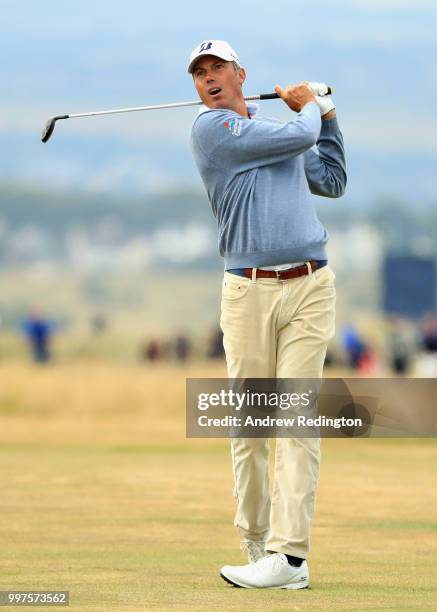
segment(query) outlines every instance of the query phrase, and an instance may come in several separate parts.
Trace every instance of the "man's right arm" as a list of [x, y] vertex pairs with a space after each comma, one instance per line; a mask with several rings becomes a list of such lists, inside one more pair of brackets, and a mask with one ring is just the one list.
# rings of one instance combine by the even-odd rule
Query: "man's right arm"
[[232, 169], [237, 172], [241, 172], [266, 165], [277, 163], [297, 156], [308, 150], [317, 142], [321, 127], [320, 112], [316, 102], [310, 102], [305, 104], [295, 120], [285, 123], [278, 123], [245, 118], [231, 111], [223, 109], [207, 112], [199, 116], [194, 125], [192, 133], [193, 142], [211, 161], [214, 165], [223, 170]]

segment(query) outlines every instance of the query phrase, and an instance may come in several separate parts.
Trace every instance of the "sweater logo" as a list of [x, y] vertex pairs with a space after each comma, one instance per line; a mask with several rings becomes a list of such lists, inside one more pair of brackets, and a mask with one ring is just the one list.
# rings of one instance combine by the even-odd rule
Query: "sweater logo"
[[241, 132], [241, 127], [242, 123], [241, 120], [237, 119], [229, 119], [224, 122], [224, 127], [230, 131], [232, 135], [237, 136], [239, 136]]

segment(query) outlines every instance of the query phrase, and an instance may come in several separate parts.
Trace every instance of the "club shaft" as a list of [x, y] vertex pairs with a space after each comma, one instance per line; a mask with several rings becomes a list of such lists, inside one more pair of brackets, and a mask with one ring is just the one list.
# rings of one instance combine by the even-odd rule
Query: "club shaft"
[[[67, 115], [70, 118], [76, 118], [90, 116], [94, 116], [112, 114], [134, 112], [150, 110], [166, 109], [202, 105], [202, 100], [194, 100], [192, 101], [174, 103], [144, 106], [140, 107], [136, 107], [98, 111], [82, 113], [76, 113]], [[260, 99], [263, 94], [245, 97], [246, 101]], [[276, 93], [272, 95], [278, 97]], [[268, 96], [272, 94], [264, 94]]]
[[[86, 117], [125, 113], [151, 110], [177, 108], [182, 107], [198, 106], [202, 104], [202, 100], [194, 100], [192, 101], [144, 106], [96, 111], [53, 116], [47, 122], [42, 133], [41, 141], [45, 143], [49, 140], [54, 130], [56, 122], [63, 119]], [[332, 92], [332, 88], [321, 83], [309, 83], [309, 85], [315, 95], [330, 95]], [[268, 93], [249, 96], [244, 97], [244, 100], [249, 101], [275, 99], [281, 97], [276, 93]]]
[[[124, 113], [151, 110], [165, 109], [194, 106], [198, 106], [202, 104], [202, 100], [193, 100], [193, 101], [145, 106], [117, 109], [112, 109], [108, 110], [69, 114], [68, 118], [76, 118], [90, 116]], [[279, 98], [278, 93], [270, 93], [266, 94], [261, 94], [243, 97], [245, 101], [249, 101], [273, 99]], [[330, 92], [332, 88], [328, 87], [328, 91]]]
[[185, 107], [199, 105], [202, 103], [199, 99], [194, 101], [189, 101], [185, 102], [164, 104], [156, 105], [151, 105], [139, 107], [135, 107], [118, 109], [113, 109], [109, 110], [80, 113], [69, 114], [69, 118], [76, 118], [81, 117], [102, 115], [111, 114], [122, 113], [135, 112], [149, 110], [155, 110], [159, 109], [172, 108]]

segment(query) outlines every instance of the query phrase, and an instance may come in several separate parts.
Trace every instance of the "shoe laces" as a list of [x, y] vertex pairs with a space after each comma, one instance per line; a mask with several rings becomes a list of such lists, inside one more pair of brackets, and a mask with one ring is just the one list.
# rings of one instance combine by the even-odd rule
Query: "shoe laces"
[[283, 566], [288, 564], [287, 558], [281, 554], [277, 553], [273, 553], [268, 555], [257, 562], [257, 567], [260, 571], [267, 570], [273, 575], [279, 574], [283, 567]]
[[245, 540], [240, 544], [240, 549], [247, 552], [250, 563], [254, 563], [259, 561], [261, 559], [266, 556], [265, 547], [265, 541], [263, 540], [258, 541], [250, 540]]

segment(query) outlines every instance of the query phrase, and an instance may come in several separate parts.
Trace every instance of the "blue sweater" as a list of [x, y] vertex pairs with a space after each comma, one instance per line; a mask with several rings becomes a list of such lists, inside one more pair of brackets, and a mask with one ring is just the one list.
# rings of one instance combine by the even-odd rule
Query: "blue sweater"
[[321, 121], [319, 108], [314, 101], [306, 105], [293, 121], [284, 123], [268, 118], [246, 118], [228, 109], [206, 109], [198, 115], [191, 129], [191, 146], [194, 158], [207, 191], [212, 210], [218, 224], [220, 254], [225, 258], [225, 268], [259, 267], [315, 259], [327, 259], [325, 246], [329, 236], [317, 217], [311, 194], [337, 198], [345, 192], [346, 176], [343, 140], [336, 119]]

